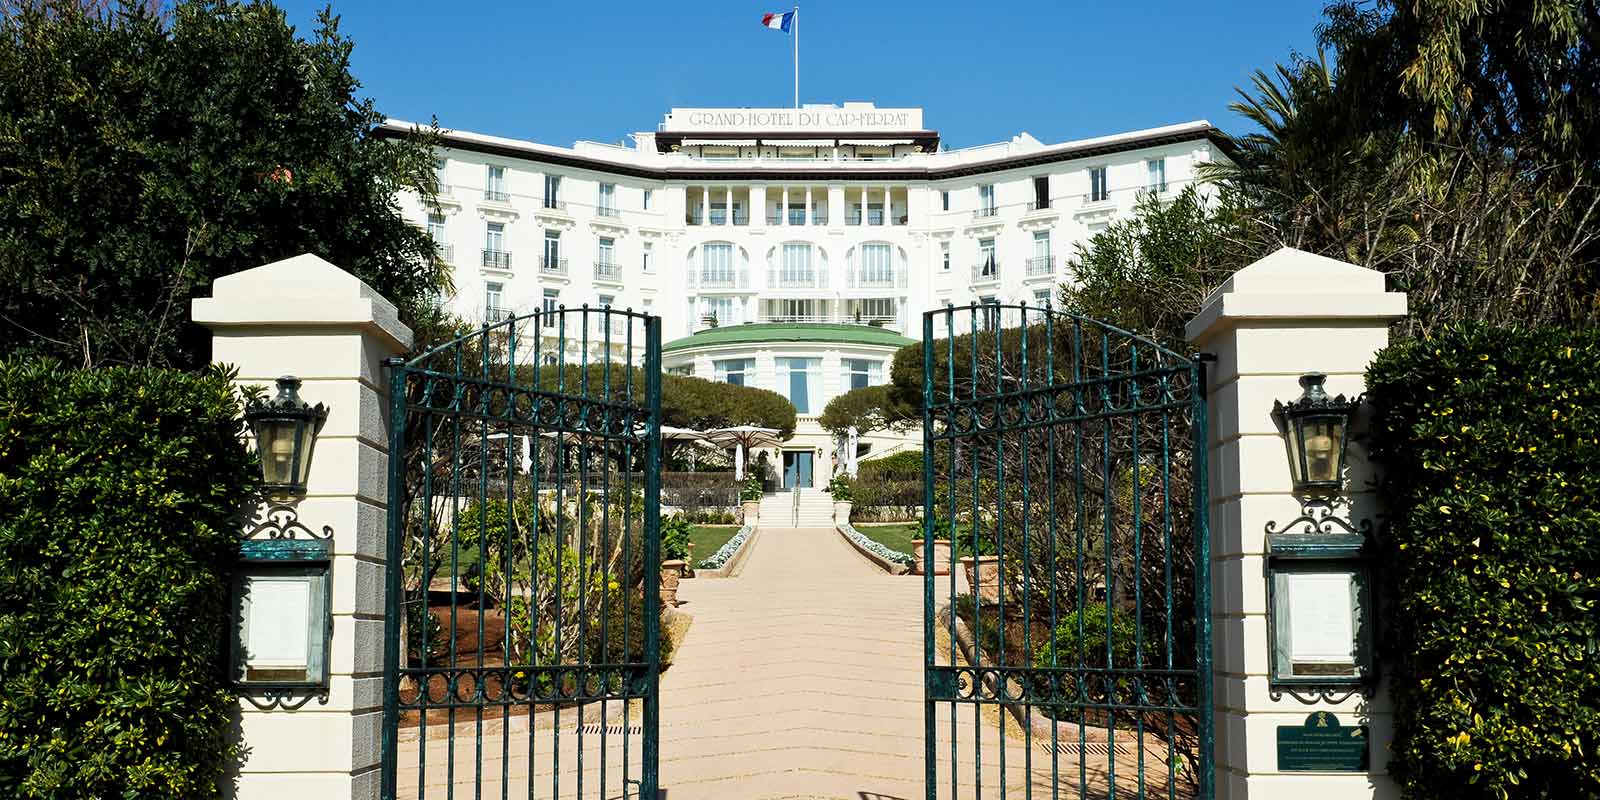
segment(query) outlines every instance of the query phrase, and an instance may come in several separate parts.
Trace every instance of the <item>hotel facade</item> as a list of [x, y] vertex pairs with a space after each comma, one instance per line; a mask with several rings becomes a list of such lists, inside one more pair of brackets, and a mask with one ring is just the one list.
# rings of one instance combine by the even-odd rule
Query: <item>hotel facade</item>
[[[1129, 215], [1142, 193], [1168, 196], [1197, 181], [1197, 165], [1226, 158], [1222, 133], [1205, 120], [1055, 144], [1021, 133], [1007, 141], [957, 150], [945, 149], [918, 109], [849, 103], [785, 109], [672, 108], [655, 131], [634, 134], [629, 145], [581, 142], [565, 147], [446, 129], [436, 156], [438, 195], [430, 205], [411, 195], [400, 198], [406, 217], [430, 230], [453, 274], [454, 294], [442, 300], [455, 315], [476, 322], [583, 304], [640, 310], [661, 316], [666, 371], [770, 389], [790, 398], [800, 415], [796, 435], [776, 454], [785, 485], [823, 485], [843, 456], [843, 445], [815, 422], [828, 401], [851, 388], [886, 383], [894, 351], [921, 338], [921, 313], [947, 304], [1045, 302], [1071, 277], [1067, 255], [1114, 220]], [[860, 439], [857, 455], [870, 458], [920, 444], [920, 436], [880, 432]], [[404, 135], [414, 124], [395, 120], [384, 125], [386, 134]]]

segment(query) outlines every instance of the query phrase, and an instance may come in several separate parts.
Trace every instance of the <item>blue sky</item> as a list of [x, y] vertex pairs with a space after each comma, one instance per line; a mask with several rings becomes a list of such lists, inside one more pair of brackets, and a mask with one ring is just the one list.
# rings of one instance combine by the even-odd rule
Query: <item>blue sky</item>
[[[1312, 52], [1323, 0], [1284, 0], [1007, 3], [936, 0], [915, 3], [812, 0], [800, 10], [801, 101], [875, 100], [881, 106], [922, 106], [926, 125], [942, 132], [946, 146], [961, 147], [1006, 139], [1022, 129], [1051, 142], [1205, 118], [1234, 133], [1245, 125], [1226, 108], [1252, 71], [1284, 59], [1293, 51]], [[785, 6], [745, 0], [702, 0], [690, 3], [411, 2], [407, 0], [340, 0], [332, 6], [355, 43], [354, 69], [380, 110], [391, 116], [422, 121], [435, 114], [444, 126], [565, 145], [579, 138], [614, 142], [632, 131], [651, 130], [670, 106], [789, 106], [792, 100], [790, 40], [758, 25], [762, 14]], [[308, 29], [324, 0], [280, 0], [293, 23]]]

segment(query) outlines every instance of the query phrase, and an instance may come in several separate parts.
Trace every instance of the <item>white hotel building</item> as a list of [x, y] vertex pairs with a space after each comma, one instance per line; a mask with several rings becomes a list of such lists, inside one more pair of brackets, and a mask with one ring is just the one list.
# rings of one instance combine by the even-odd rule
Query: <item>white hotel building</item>
[[[447, 129], [436, 160], [440, 188], [435, 206], [424, 207], [416, 197], [401, 198], [406, 216], [429, 228], [453, 270], [455, 293], [446, 303], [459, 316], [475, 321], [585, 303], [643, 310], [663, 317], [663, 365], [668, 371], [774, 389], [794, 401], [801, 423], [781, 456], [789, 482], [822, 485], [830, 473], [836, 445], [814, 420], [831, 398], [855, 386], [886, 382], [893, 351], [921, 335], [921, 312], [949, 304], [1043, 302], [1070, 276], [1065, 256], [1112, 220], [1129, 213], [1142, 192], [1171, 193], [1196, 180], [1197, 164], [1225, 157], [1221, 132], [1204, 120], [1049, 145], [1023, 132], [1005, 142], [947, 151], [918, 109], [884, 109], [865, 102], [786, 109], [672, 109], [655, 131], [633, 134], [631, 146], [580, 142], [569, 148]], [[863, 440], [862, 449], [876, 456], [921, 439], [883, 434]], [[391, 120], [385, 130], [398, 136], [413, 124]]]

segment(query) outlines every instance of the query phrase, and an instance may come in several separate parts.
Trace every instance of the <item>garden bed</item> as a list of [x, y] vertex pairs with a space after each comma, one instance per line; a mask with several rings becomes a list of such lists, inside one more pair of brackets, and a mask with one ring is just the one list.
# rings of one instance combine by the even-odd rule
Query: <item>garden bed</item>
[[899, 575], [908, 572], [914, 560], [909, 554], [891, 549], [857, 531], [849, 522], [836, 525], [836, 529], [849, 545], [867, 560], [892, 575]]

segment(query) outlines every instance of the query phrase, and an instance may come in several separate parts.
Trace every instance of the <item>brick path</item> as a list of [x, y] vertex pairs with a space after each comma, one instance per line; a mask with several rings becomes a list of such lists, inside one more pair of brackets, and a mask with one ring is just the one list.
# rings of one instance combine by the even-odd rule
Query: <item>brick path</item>
[[[922, 627], [921, 579], [890, 576], [864, 562], [831, 529], [763, 529], [739, 578], [687, 580], [680, 587], [681, 610], [693, 616], [693, 625], [662, 682], [661, 782], [666, 800], [755, 800], [759, 798], [848, 798], [852, 800], [910, 800], [924, 798]], [[443, 773], [449, 759], [443, 742], [429, 741], [426, 797], [529, 797], [526, 723], [513, 721], [511, 756], [503, 765], [498, 727], [485, 731], [482, 795], [472, 791], [476, 749], [470, 733], [456, 744], [454, 782]], [[963, 705], [957, 720], [961, 741], [958, 798], [999, 798], [999, 740], [991, 713], [982, 725], [982, 789], [975, 786], [971, 751], [975, 725], [968, 705]], [[585, 737], [584, 787], [579, 794], [576, 777], [576, 737], [568, 734], [576, 715], [568, 711], [562, 720], [560, 797], [600, 798], [597, 736]], [[1065, 770], [1059, 796], [1049, 790], [1049, 754], [1034, 750], [1035, 798], [1076, 796], [1077, 764]], [[548, 730], [535, 734], [534, 798], [555, 795]], [[1006, 741], [1006, 797], [1025, 798], [1025, 748], [1019, 740]], [[605, 797], [622, 797], [619, 736], [610, 736]], [[415, 796], [416, 743], [407, 743], [401, 753], [403, 796]], [[940, 761], [948, 761], [949, 716], [940, 715]], [[948, 773], [940, 768], [940, 798], [950, 795]], [[634, 739], [631, 776], [637, 777], [638, 740]]]

